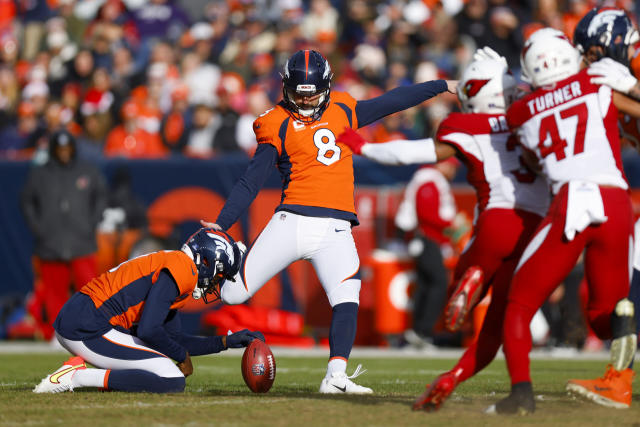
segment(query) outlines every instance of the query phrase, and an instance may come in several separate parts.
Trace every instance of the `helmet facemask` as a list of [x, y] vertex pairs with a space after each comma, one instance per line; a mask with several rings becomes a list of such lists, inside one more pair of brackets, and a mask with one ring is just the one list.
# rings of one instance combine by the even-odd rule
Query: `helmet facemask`
[[223, 232], [210, 229], [201, 229], [191, 237], [181, 248], [193, 261], [197, 269], [198, 277], [196, 285], [191, 295], [196, 300], [202, 298], [206, 304], [219, 300], [221, 288], [226, 279], [235, 281], [234, 277], [240, 267], [241, 254], [237, 245], [229, 235]]
[[[222, 285], [227, 278], [224, 272], [224, 266], [223, 262], [216, 260], [213, 261], [214, 266], [212, 274], [211, 271], [211, 267], [207, 258], [201, 258], [200, 254], [196, 254], [196, 260], [194, 260], [198, 269], [198, 273], [199, 275], [197, 284], [191, 296], [196, 300], [202, 298], [206, 305], [207, 304], [220, 300], [221, 296], [220, 294]], [[209, 299], [211, 295], [213, 295], [214, 299]], [[235, 281], [231, 277], [230, 280]]]
[[[297, 52], [288, 59], [281, 74], [283, 85], [283, 104], [295, 120], [308, 124], [320, 119], [329, 102], [331, 81], [333, 74], [327, 60], [318, 52], [311, 50], [302, 50]], [[311, 106], [298, 104], [295, 98], [318, 96], [316, 105]]]
[[[283, 85], [283, 98], [287, 107], [296, 120], [308, 124], [320, 119], [324, 111], [328, 105], [330, 88], [328, 88], [321, 92], [316, 92], [315, 85], [298, 85], [297, 89], [293, 89]], [[312, 97], [319, 94], [320, 95], [316, 106], [306, 109], [299, 105], [295, 101], [295, 95], [299, 96]]]

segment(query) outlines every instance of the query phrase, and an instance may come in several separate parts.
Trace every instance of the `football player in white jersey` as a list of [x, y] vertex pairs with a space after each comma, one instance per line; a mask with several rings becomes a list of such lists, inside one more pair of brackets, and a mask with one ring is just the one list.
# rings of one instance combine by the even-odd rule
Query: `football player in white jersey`
[[457, 92], [464, 113], [451, 113], [439, 126], [435, 139], [390, 142], [377, 144], [366, 143], [359, 135], [347, 128], [337, 140], [349, 146], [353, 151], [378, 162], [389, 164], [434, 163], [456, 155], [468, 167], [468, 182], [475, 187], [478, 201], [474, 230], [470, 243], [461, 256], [454, 273], [455, 289], [446, 308], [446, 320], [448, 328], [454, 330], [461, 325], [465, 316], [492, 285], [492, 299], [477, 341], [472, 344], [453, 368], [437, 377], [415, 401], [414, 409], [437, 410], [459, 383], [474, 375], [492, 361], [501, 344], [502, 321], [508, 288], [515, 266], [531, 235], [546, 212], [549, 201], [548, 187], [545, 180], [531, 171], [523, 162], [521, 149], [509, 132], [504, 112], [516, 93], [516, 82], [508, 71], [506, 61], [488, 47], [475, 53], [475, 60], [464, 70]]
[[633, 216], [627, 183], [622, 170], [617, 122], [618, 109], [624, 111], [624, 104], [618, 101], [624, 96], [603, 85], [594, 82], [586, 70], [580, 71], [580, 54], [563, 35], [532, 38], [526, 42], [522, 52], [523, 74], [530, 80], [534, 91], [511, 105], [507, 114], [510, 129], [516, 131], [530, 164], [540, 170], [550, 182], [553, 198], [548, 212], [521, 257], [509, 290], [503, 330], [504, 350], [512, 386], [510, 395], [488, 408], [487, 413], [520, 414], [533, 412], [535, 408], [529, 368], [529, 352], [532, 346], [529, 325], [533, 315], [574, 266], [581, 253], [585, 251], [585, 272], [589, 290], [587, 313], [588, 323], [601, 339], [613, 338], [613, 345], [626, 341], [628, 335], [633, 333], [633, 309], [626, 297], [629, 289], [633, 235]]

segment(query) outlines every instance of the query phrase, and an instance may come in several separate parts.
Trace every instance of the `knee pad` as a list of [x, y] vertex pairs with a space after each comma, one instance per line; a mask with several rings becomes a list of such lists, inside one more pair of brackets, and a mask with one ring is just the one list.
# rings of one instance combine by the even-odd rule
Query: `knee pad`
[[611, 329], [613, 337], [610, 353], [610, 362], [616, 370], [620, 371], [626, 369], [632, 363], [637, 347], [637, 337], [635, 331], [634, 305], [629, 299], [625, 298], [617, 302], [611, 317]]

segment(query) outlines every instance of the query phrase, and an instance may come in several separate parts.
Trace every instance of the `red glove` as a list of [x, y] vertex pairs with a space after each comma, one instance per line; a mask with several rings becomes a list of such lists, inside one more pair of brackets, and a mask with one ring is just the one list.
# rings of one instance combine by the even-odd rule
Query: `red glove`
[[337, 142], [341, 142], [349, 147], [353, 153], [357, 154], [361, 154], [362, 147], [366, 142], [364, 138], [363, 138], [351, 128], [345, 127], [344, 131], [337, 137]]

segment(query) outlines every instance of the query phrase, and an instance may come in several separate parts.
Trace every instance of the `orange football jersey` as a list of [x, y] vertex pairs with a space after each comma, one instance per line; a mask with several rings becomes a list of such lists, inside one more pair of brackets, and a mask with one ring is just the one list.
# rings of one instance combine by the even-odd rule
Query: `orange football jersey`
[[145, 302], [146, 297], [151, 287], [156, 281], [161, 271], [166, 268], [179, 287], [179, 296], [171, 307], [173, 309], [179, 308], [186, 304], [187, 298], [193, 292], [198, 278], [197, 269], [191, 258], [182, 251], [161, 251], [138, 257], [125, 262], [88, 282], [80, 291], [90, 297], [98, 309], [109, 318], [110, 324], [128, 329], [135, 323], [139, 321]]
[[354, 184], [352, 152], [345, 144], [336, 144], [336, 138], [347, 126], [354, 129], [358, 127], [355, 111], [356, 100], [345, 92], [331, 92], [330, 102], [319, 120], [306, 124], [296, 121], [281, 104], [269, 110], [254, 121], [253, 127], [258, 144], [272, 144], [278, 152], [278, 167], [283, 177], [283, 196], [281, 204], [288, 205], [297, 205], [326, 208], [355, 213], [354, 198]]

